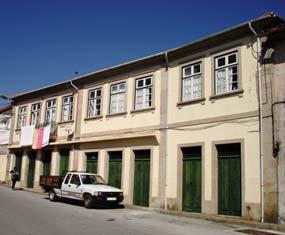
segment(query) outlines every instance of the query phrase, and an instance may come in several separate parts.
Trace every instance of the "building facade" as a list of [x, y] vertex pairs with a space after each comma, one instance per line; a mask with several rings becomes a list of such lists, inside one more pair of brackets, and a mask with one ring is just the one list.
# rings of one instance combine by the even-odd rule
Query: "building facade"
[[[98, 173], [110, 184], [122, 189], [125, 197], [124, 203], [173, 210], [180, 210], [208, 214], [239, 216], [251, 220], [259, 220], [261, 216], [260, 130], [257, 67], [256, 50], [258, 49], [257, 40], [247, 22], [185, 46], [79, 77], [72, 80], [12, 97], [13, 101], [12, 142], [10, 146], [9, 170], [16, 165], [21, 171], [21, 178], [18, 187], [23, 187], [39, 189], [39, 176], [43, 174], [61, 175], [70, 169]], [[37, 150], [32, 150], [32, 145], [23, 147], [20, 143], [22, 128], [34, 124], [36, 129], [47, 125], [51, 125], [49, 145]], [[264, 189], [265, 221], [276, 222], [278, 218], [278, 197], [277, 180], [274, 176], [267, 180]], [[282, 19], [274, 15], [270, 14], [249, 22], [259, 32], [265, 32], [283, 23]], [[273, 143], [271, 138], [265, 138], [265, 158], [264, 174], [277, 174], [277, 159], [272, 155]], [[272, 117], [271, 109], [264, 103], [265, 111], [263, 120], [266, 131], [272, 131], [271, 123]], [[263, 94], [271, 90], [270, 75], [262, 64], [264, 77]], [[264, 34], [263, 38], [270, 38]]]

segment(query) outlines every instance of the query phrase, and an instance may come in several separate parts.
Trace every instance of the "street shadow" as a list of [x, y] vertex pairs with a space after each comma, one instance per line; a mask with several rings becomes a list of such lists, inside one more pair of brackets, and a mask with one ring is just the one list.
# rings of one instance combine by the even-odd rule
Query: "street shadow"
[[[96, 205], [91, 208], [91, 209], [104, 210], [114, 210], [123, 209], [126, 207], [122, 204], [117, 205], [119, 206], [105, 205]], [[84, 207], [84, 205], [82, 201], [74, 200], [66, 198], [62, 199], [58, 199], [55, 203], [63, 203], [71, 205], [80, 207]], [[47, 196], [44, 197], [45, 200], [49, 200], [49, 197]]]

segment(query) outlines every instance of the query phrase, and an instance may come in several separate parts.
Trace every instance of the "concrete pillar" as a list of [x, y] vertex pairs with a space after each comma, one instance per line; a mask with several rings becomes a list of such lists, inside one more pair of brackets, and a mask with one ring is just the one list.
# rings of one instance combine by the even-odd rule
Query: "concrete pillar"
[[75, 144], [73, 150], [73, 170], [79, 171], [80, 164], [79, 153], [80, 153], [79, 149], [79, 145]]
[[86, 171], [86, 156], [84, 152], [83, 151], [79, 151], [78, 149], [78, 171]]
[[160, 86], [159, 86], [161, 90], [159, 91], [160, 93], [160, 125], [162, 128], [160, 132], [160, 145], [159, 152], [158, 156], [153, 156], [155, 157], [159, 157], [159, 163], [158, 167], [159, 168], [154, 170], [156, 171], [158, 170], [158, 194], [156, 198], [152, 198], [151, 203], [152, 201], [153, 206], [157, 207], [158, 208], [163, 208], [167, 209], [166, 192], [167, 185], [166, 182], [167, 172], [166, 174], [167, 164], [167, 129], [168, 115], [167, 117], [168, 109], [168, 99], [167, 101], [168, 93], [168, 68], [162, 68], [161, 71], [162, 75], [161, 76]]
[[26, 149], [23, 151], [22, 160], [21, 169], [20, 186], [23, 187], [27, 187], [27, 183], [28, 173], [29, 161], [28, 152]]
[[69, 159], [68, 170], [71, 171], [76, 170], [74, 166], [74, 147], [72, 147], [71, 149], [70, 147], [69, 155]]
[[131, 167], [131, 150], [130, 148], [126, 148], [124, 151], [124, 155], [122, 161], [122, 188], [124, 195], [124, 203], [128, 204], [132, 204], [132, 196], [130, 193], [132, 189], [131, 188], [131, 176], [130, 178], [131, 172], [130, 173]]
[[42, 151], [41, 150], [37, 150], [36, 155], [35, 166], [34, 183], [34, 188], [38, 188], [39, 190], [40, 186], [39, 185], [40, 175], [42, 175], [43, 169], [42, 155]]
[[108, 161], [107, 163], [108, 159], [108, 155], [106, 151], [104, 150], [100, 150], [98, 153], [98, 162], [99, 166], [98, 169], [98, 173], [107, 183], [108, 177]]
[[60, 155], [57, 147], [54, 147], [52, 151], [51, 162], [51, 175], [58, 175], [59, 173], [60, 156]]

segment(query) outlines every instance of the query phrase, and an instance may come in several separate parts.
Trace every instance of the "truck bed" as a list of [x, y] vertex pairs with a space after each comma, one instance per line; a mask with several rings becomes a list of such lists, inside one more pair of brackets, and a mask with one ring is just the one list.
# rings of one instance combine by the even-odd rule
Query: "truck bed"
[[41, 186], [46, 190], [48, 190], [52, 188], [61, 188], [62, 180], [63, 182], [64, 177], [60, 176], [40, 176], [40, 186]]

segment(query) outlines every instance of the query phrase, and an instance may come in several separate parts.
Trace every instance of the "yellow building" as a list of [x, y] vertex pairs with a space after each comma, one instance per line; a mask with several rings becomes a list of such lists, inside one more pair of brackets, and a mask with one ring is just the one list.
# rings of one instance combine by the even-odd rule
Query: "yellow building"
[[[256, 38], [247, 22], [187, 45], [144, 58], [75, 78], [75, 79], [12, 97], [13, 101], [13, 139], [10, 149], [9, 169], [16, 165], [21, 171], [21, 179], [18, 186], [39, 189], [39, 176], [43, 174], [59, 175], [71, 170], [97, 172], [110, 184], [119, 187], [124, 191], [125, 203], [174, 210], [181, 210], [207, 214], [215, 214], [241, 216], [247, 219], [259, 220], [261, 216], [260, 181], [259, 95], [258, 88], [256, 51], [258, 47]], [[36, 151], [29, 146], [24, 147], [20, 145], [21, 128], [32, 124], [36, 125], [36, 129], [51, 124], [51, 135], [49, 145]], [[268, 180], [266, 187], [270, 188], [265, 199], [265, 220], [276, 221], [277, 216], [275, 183]], [[282, 19], [273, 15], [266, 15], [250, 22], [252, 27], [259, 32], [282, 23]], [[271, 148], [272, 144], [269, 139], [267, 149]]]

